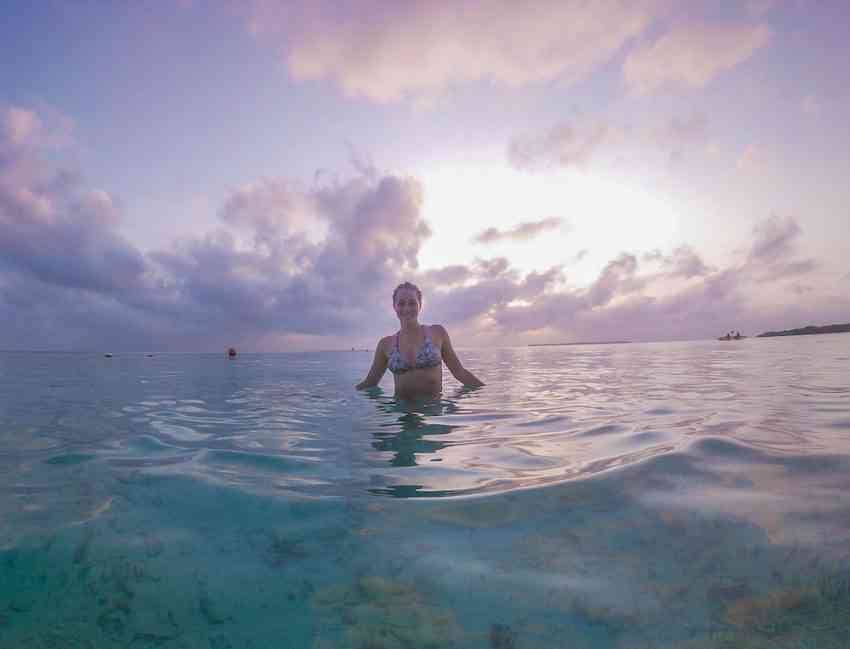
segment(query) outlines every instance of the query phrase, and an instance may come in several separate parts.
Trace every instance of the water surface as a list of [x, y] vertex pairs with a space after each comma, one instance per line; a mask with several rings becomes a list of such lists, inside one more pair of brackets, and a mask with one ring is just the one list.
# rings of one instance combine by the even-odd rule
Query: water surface
[[390, 377], [369, 393], [352, 390], [372, 361], [369, 352], [243, 355], [232, 361], [221, 355], [0, 353], [0, 647], [294, 647], [649, 648], [653, 647], [850, 647], [850, 334], [737, 341], [463, 350], [463, 360], [488, 386], [466, 391], [447, 374], [442, 398], [415, 404], [393, 399]]

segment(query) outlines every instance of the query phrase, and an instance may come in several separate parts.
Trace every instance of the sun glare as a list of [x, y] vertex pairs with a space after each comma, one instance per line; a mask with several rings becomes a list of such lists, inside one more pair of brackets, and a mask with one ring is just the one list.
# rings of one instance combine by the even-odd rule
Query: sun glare
[[[637, 253], [656, 249], [667, 250], [677, 242], [677, 220], [670, 203], [642, 188], [575, 171], [562, 171], [545, 174], [528, 174], [502, 166], [440, 166], [421, 173], [425, 193], [423, 215], [432, 228], [434, 234], [423, 246], [420, 256], [422, 270], [457, 264], [470, 264], [476, 258], [506, 257], [520, 272], [541, 271], [558, 264], [564, 264], [570, 284], [584, 285], [594, 280], [606, 263], [622, 252]], [[475, 242], [475, 237], [488, 228], [495, 228], [501, 233], [510, 233], [518, 224], [560, 218], [561, 224], [527, 239], [505, 236], [487, 244]]]

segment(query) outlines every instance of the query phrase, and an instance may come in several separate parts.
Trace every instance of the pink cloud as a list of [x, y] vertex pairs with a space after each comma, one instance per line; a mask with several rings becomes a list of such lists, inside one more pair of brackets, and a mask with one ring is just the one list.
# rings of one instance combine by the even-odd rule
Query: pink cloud
[[114, 230], [121, 213], [110, 195], [101, 190], [83, 190], [77, 174], [47, 161], [45, 151], [55, 139], [39, 115], [26, 109], [11, 107], [0, 113], [0, 122], [4, 124], [0, 139], [0, 254], [2, 268], [15, 277], [25, 277], [34, 282], [62, 287], [66, 290], [107, 294], [113, 291], [133, 290], [141, 285], [146, 266], [141, 254]]
[[11, 146], [20, 146], [33, 142], [43, 131], [42, 121], [36, 113], [28, 110], [13, 106], [6, 109], [3, 113], [1, 122], [3, 133], [2, 137], [4, 142]]
[[37, 106], [37, 110], [13, 105], [0, 105], [0, 161], [12, 151], [32, 150], [48, 147], [61, 147], [70, 143], [74, 124], [70, 118], [51, 107], [46, 105]]
[[[482, 298], [488, 283], [474, 267], [467, 269], [466, 280], [483, 286], [472, 293], [469, 283], [460, 290], [431, 285], [440, 295], [432, 315], [445, 318], [476, 340], [523, 340], [546, 333], [546, 340], [589, 340], [616, 339], [645, 340], [712, 337], [733, 328], [753, 333], [789, 322], [841, 319], [850, 306], [847, 296], [831, 296], [798, 280], [818, 269], [816, 261], [796, 257], [801, 230], [795, 219], [770, 217], [754, 228], [746, 259], [720, 268], [708, 266], [694, 249], [684, 245], [668, 253], [656, 251], [643, 255], [643, 261], [662, 270], [645, 269], [635, 255], [624, 253], [609, 262], [592, 284], [586, 287], [569, 287], [561, 268], [552, 268], [539, 278], [512, 276], [509, 267], [503, 269], [502, 281], [496, 286], [490, 285], [490, 300]], [[785, 298], [791, 291], [796, 295], [792, 303]], [[473, 293], [477, 299], [470, 301], [466, 298]]]
[[684, 23], [676, 26], [653, 42], [631, 52], [624, 63], [623, 72], [626, 82], [630, 89], [639, 94], [651, 93], [670, 84], [700, 89], [721, 74], [741, 64], [769, 42], [770, 30], [765, 24], [749, 25], [719, 25], [692, 23]]
[[439, 95], [447, 88], [460, 83], [486, 81], [510, 87], [559, 79], [568, 84], [584, 78], [593, 70], [610, 60], [630, 39], [636, 37], [666, 11], [667, 3], [661, 0], [637, 0], [626, 3], [613, 0], [601, 0], [591, 3], [578, 0], [543, 0], [530, 5], [502, 0], [474, 0], [469, 2], [425, 1], [339, 3], [323, 0], [297, 6], [258, 0], [251, 4], [247, 19], [252, 33], [280, 44], [291, 75], [298, 80], [331, 80], [347, 94], [379, 102]]
[[[324, 0], [301, 4], [254, 0], [243, 10], [250, 33], [279, 49], [292, 78], [298, 81], [327, 81], [339, 87], [345, 95], [382, 103], [408, 100], [418, 105], [430, 105], [454, 86], [482, 81], [510, 88], [554, 81], [571, 84], [582, 80], [649, 33], [650, 29], [677, 14], [677, 5], [666, 0], [638, 0], [628, 3], [616, 1], [546, 0], [529, 5], [501, 0], [472, 0], [461, 3], [445, 0], [407, 0], [393, 3], [365, 0], [355, 3]], [[686, 17], [660, 37], [630, 52], [622, 69], [628, 86], [637, 93], [650, 93], [668, 84], [698, 88], [743, 62], [768, 43], [771, 33], [766, 24], [715, 24], [690, 22]], [[754, 0], [742, 8], [742, 16], [749, 21], [763, 18], [776, 3], [769, 0]]]

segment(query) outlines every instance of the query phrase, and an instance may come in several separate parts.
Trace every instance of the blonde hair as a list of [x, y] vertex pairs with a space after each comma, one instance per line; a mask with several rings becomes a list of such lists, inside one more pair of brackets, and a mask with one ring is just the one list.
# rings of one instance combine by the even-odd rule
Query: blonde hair
[[406, 281], [398, 285], [393, 292], [392, 296], [393, 300], [393, 304], [395, 304], [397, 293], [401, 290], [412, 290], [416, 292], [418, 301], [421, 306], [422, 300], [422, 294], [419, 288], [415, 284]]

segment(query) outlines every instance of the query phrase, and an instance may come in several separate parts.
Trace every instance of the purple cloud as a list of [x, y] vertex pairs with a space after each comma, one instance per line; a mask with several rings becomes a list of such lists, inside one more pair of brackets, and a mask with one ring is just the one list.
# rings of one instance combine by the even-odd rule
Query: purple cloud
[[[319, 178], [308, 188], [278, 178], [239, 187], [222, 203], [219, 229], [175, 243], [168, 248], [144, 254], [121, 236], [119, 202], [103, 191], [87, 188], [80, 174], [49, 161], [50, 130], [34, 113], [28, 117], [19, 108], [13, 117], [3, 113], [0, 161], [0, 331], [9, 346], [20, 348], [217, 349], [230, 344], [276, 347], [282, 340], [321, 341], [372, 338], [396, 326], [388, 301], [394, 285], [410, 278], [424, 289], [427, 321], [447, 323], [474, 342], [519, 342], [532, 333], [562, 340], [607, 338], [647, 340], [712, 336], [732, 328], [750, 331], [809, 321], [840, 321], [850, 305], [846, 295], [825, 295], [798, 279], [816, 269], [816, 262], [795, 256], [802, 232], [794, 218], [770, 217], [755, 227], [744, 261], [713, 269], [689, 246], [642, 255], [624, 253], [609, 261], [589, 287], [570, 286], [563, 266], [522, 274], [502, 256], [422, 272], [418, 255], [431, 230], [422, 217], [422, 188], [417, 180], [367, 169], [346, 180]], [[780, 298], [790, 290], [796, 295], [792, 304]]]
[[775, 215], [757, 224], [753, 231], [754, 239], [749, 254], [750, 260], [771, 262], [789, 255], [793, 250], [794, 245], [801, 233], [801, 229], [795, 220], [790, 216], [783, 218]]
[[39, 154], [52, 135], [37, 114], [20, 108], [9, 108], [0, 113], [0, 150], [2, 157], [0, 164], [0, 266], [10, 271], [27, 274], [43, 282], [104, 293], [137, 288], [142, 282], [147, 267], [142, 255], [114, 230], [120, 219], [120, 212], [111, 196], [100, 190], [82, 190], [78, 175], [68, 170], [51, 168]]
[[808, 274], [819, 268], [819, 263], [813, 259], [806, 259], [804, 260], [772, 265], [767, 273], [757, 279], [762, 282], [773, 281]]
[[597, 150], [616, 136], [609, 126], [601, 123], [580, 128], [563, 122], [542, 133], [517, 136], [509, 143], [507, 155], [509, 163], [517, 169], [529, 171], [557, 167], [580, 167], [589, 162]]
[[563, 225], [563, 219], [556, 217], [551, 217], [536, 221], [531, 221], [523, 222], [508, 230], [503, 231], [493, 227], [484, 230], [473, 238], [473, 242], [487, 244], [505, 240], [518, 241], [527, 241], [549, 230], [557, 229]]
[[[250, 247], [240, 247], [228, 230], [152, 255], [169, 280], [180, 301], [222, 315], [242, 328], [326, 335], [356, 330], [369, 321], [372, 304], [389, 294], [401, 276], [417, 270], [419, 246], [431, 232], [420, 215], [421, 188], [415, 180], [387, 176], [375, 180], [359, 177], [343, 183], [333, 182], [294, 196], [291, 190], [269, 192], [268, 185], [255, 188], [256, 196], [243, 189], [237, 199], [229, 198], [224, 215], [229, 223], [236, 221], [255, 233]], [[313, 243], [302, 233], [290, 234], [290, 225], [305, 215], [285, 212], [294, 208], [304, 209], [325, 228], [323, 240]], [[281, 213], [281, 218], [270, 219], [268, 213]]]
[[[171, 248], [144, 254], [118, 234], [121, 212], [106, 192], [84, 189], [80, 175], [46, 162], [38, 115], [16, 109], [11, 118], [7, 111], [0, 141], [0, 271], [3, 304], [16, 307], [16, 322], [36, 317], [53, 333], [42, 338], [54, 346], [93, 345], [118, 337], [105, 331], [120, 322], [124, 332], [135, 332], [137, 340], [169, 348], [173, 340], [187, 340], [196, 348], [239, 335], [258, 338], [273, 332], [324, 335], [355, 332], [375, 322], [374, 303], [388, 295], [400, 277], [417, 271], [419, 247], [431, 232], [421, 216], [422, 187], [416, 180], [388, 175], [377, 178], [358, 176], [344, 182], [332, 180], [304, 190], [278, 179], [240, 187], [225, 202], [221, 210], [222, 228], [175, 244]], [[89, 318], [89, 325], [75, 332], [63, 323], [76, 313]], [[27, 295], [51, 296], [48, 302], [37, 306], [23, 298]], [[145, 322], [145, 329], [125, 325], [126, 321]], [[390, 313], [376, 318], [391, 326]]]
[[611, 301], [618, 293], [630, 291], [640, 287], [642, 282], [636, 276], [638, 262], [634, 255], [622, 253], [619, 257], [609, 262], [602, 271], [599, 277], [590, 287], [587, 293], [588, 304], [592, 307], [603, 305]]
[[[667, 254], [655, 250], [642, 256], [643, 261], [661, 266], [661, 271], [642, 272], [636, 256], [624, 253], [607, 264], [588, 288], [567, 288], [561, 269], [547, 271], [548, 281], [538, 282], [530, 275], [523, 280], [514, 278], [512, 286], [503, 284], [489, 302], [481, 300], [456, 323], [482, 340], [524, 336], [533, 332], [547, 332], [548, 340], [596, 340], [613, 339], [656, 340], [711, 337], [733, 328], [753, 333], [799, 318], [820, 320], [841, 319], [842, 309], [850, 307], [848, 298], [826, 297], [795, 282], [784, 283], [800, 273], [812, 271], [812, 260], [792, 260], [794, 245], [789, 245], [799, 234], [795, 221], [766, 219], [755, 228], [750, 249], [756, 252], [743, 263], [718, 269], [708, 266], [690, 246], [682, 246]], [[793, 304], [772, 299], [772, 286], [761, 288], [765, 268], [774, 271], [768, 279], [780, 292], [792, 290], [799, 296]], [[464, 294], [446, 290], [442, 297], [442, 305], [465, 301]], [[456, 315], [449, 308], [443, 312], [449, 316]], [[519, 291], [520, 284], [529, 290]]]
[[434, 292], [432, 297], [425, 296], [428, 316], [437, 322], [462, 323], [479, 318], [500, 310], [511, 301], [518, 298], [522, 292], [521, 284], [511, 277], [502, 276], [480, 278], [475, 284], [454, 288], [445, 292]]
[[547, 130], [515, 136], [509, 143], [507, 150], [507, 160], [515, 169], [532, 172], [556, 168], [584, 167], [600, 156], [623, 151], [640, 150], [650, 154], [657, 152], [665, 154], [673, 161], [680, 159], [689, 151], [707, 142], [708, 120], [703, 114], [693, 113], [685, 116], [674, 116], [660, 125], [640, 128], [614, 123], [575, 123], [571, 121], [559, 122]]
[[441, 286], [461, 284], [470, 279], [474, 276], [473, 271], [464, 265], [452, 265], [437, 269], [431, 270], [425, 273], [422, 280], [428, 285]]
[[658, 250], [646, 253], [642, 257], [644, 261], [658, 263], [664, 270], [665, 275], [671, 277], [678, 277], [687, 279], [707, 275], [712, 269], [707, 266], [695, 250], [690, 246], [680, 246], [673, 250], [671, 254], [665, 255]]
[[774, 215], [754, 226], [753, 241], [749, 251], [745, 268], [758, 282], [770, 282], [806, 274], [815, 270], [820, 266], [815, 259], [793, 260], [797, 250], [802, 231], [796, 220], [789, 216], [781, 217]]

